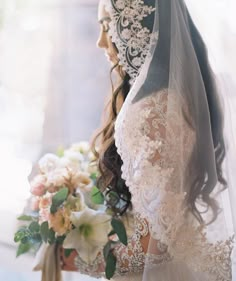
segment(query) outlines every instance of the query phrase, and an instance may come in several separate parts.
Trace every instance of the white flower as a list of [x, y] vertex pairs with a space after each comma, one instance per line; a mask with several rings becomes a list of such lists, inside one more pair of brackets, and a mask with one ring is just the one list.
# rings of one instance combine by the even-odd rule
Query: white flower
[[81, 154], [88, 154], [90, 150], [90, 146], [88, 142], [84, 141], [81, 141], [81, 142], [73, 144], [70, 148], [69, 150], [71, 151], [83, 153]]
[[52, 186], [59, 187], [64, 185], [66, 180], [68, 177], [68, 170], [65, 168], [58, 168], [53, 171], [47, 174], [47, 179], [46, 186], [48, 187]]
[[87, 168], [88, 173], [93, 174], [91, 173], [96, 173], [97, 175], [98, 171], [98, 165], [95, 163], [91, 163], [93, 164], [89, 164]]
[[89, 161], [93, 161], [96, 160], [96, 157], [93, 152], [89, 152], [88, 157]]
[[91, 178], [90, 179], [90, 174], [86, 172], [78, 172], [72, 176], [71, 181], [72, 185], [80, 190], [85, 191], [90, 191], [90, 190], [93, 186], [93, 182]]
[[78, 171], [81, 167], [81, 163], [77, 160], [71, 158], [63, 157], [61, 159], [60, 157], [59, 166], [61, 168], [65, 168], [69, 171], [73, 172]]
[[45, 154], [39, 161], [39, 168], [42, 173], [48, 173], [54, 170], [58, 167], [60, 162], [60, 158], [54, 154], [48, 153], [49, 154]]
[[84, 161], [84, 157], [83, 156], [79, 151], [67, 150], [64, 153], [64, 157], [71, 161], [72, 162], [80, 162]]
[[63, 243], [63, 248], [76, 249], [79, 255], [86, 263], [90, 264], [94, 261], [98, 254], [102, 249], [104, 245], [109, 241], [107, 236], [111, 230], [111, 226], [110, 222], [112, 217], [103, 212], [97, 211], [87, 208], [81, 212], [76, 212], [72, 213], [71, 218], [72, 223], [76, 228], [69, 232]]
[[84, 197], [82, 193], [80, 192], [75, 195], [77, 196], [74, 196], [70, 194], [67, 199], [65, 206], [65, 207], [70, 209], [72, 211], [77, 212], [81, 211], [85, 209]]

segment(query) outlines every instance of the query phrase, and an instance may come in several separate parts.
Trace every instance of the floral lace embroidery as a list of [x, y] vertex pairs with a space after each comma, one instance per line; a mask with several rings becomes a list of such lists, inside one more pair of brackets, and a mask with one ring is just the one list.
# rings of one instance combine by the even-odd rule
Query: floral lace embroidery
[[[208, 273], [210, 281], [231, 281], [231, 262], [230, 258], [233, 242], [231, 237], [225, 241], [210, 243], [205, 234], [207, 227], [199, 225], [188, 210], [185, 201], [186, 194], [181, 175], [184, 175], [194, 145], [195, 135], [183, 116], [184, 103], [172, 93], [165, 90], [151, 95], [135, 103], [131, 103], [135, 91], [130, 92], [118, 116], [115, 126], [115, 141], [118, 153], [123, 161], [122, 176], [130, 190], [134, 209], [148, 220], [152, 237], [168, 246], [168, 254], [176, 260], [183, 260], [194, 270]], [[151, 256], [151, 260], [155, 257]]]
[[122, 275], [126, 273], [135, 273], [143, 271], [145, 258], [145, 254], [144, 254], [140, 240], [142, 236], [146, 236], [149, 232], [148, 226], [146, 221], [143, 219], [137, 214], [135, 217], [135, 229], [134, 233], [128, 240], [128, 245], [126, 246], [122, 244], [119, 244], [114, 250], [114, 252], [117, 258], [117, 262], [118, 266], [117, 269], [117, 273], [118, 275]]
[[83, 274], [91, 276], [95, 278], [100, 278], [104, 276], [104, 274], [100, 269], [101, 265], [104, 265], [105, 261], [104, 260], [103, 254], [100, 253], [92, 264], [88, 264], [83, 260], [81, 259], [79, 255], [75, 257], [74, 262], [74, 264], [78, 269], [81, 274]]
[[111, 18], [109, 34], [116, 45], [119, 51], [118, 56], [120, 60], [120, 65], [122, 65], [125, 71], [131, 76], [131, 84], [139, 73], [140, 67], [144, 62], [147, 55], [150, 49], [151, 43], [153, 39], [157, 40], [158, 34], [152, 32], [150, 26], [150, 22], [154, 22], [154, 12], [156, 8], [146, 5], [143, 0], [106, 0], [106, 8], [109, 13]]
[[149, 233], [149, 227], [147, 222], [140, 214], [136, 213], [135, 216], [135, 230], [133, 235], [129, 238], [127, 247], [121, 244], [114, 249], [115, 254], [117, 257], [117, 262], [118, 266], [117, 271], [117, 275], [123, 275], [127, 273], [135, 273], [142, 272], [144, 268], [144, 264], [145, 264], [148, 258], [150, 263], [151, 262], [160, 264], [164, 262], [169, 261], [171, 258], [167, 251], [167, 247], [159, 242], [157, 247], [161, 250], [160, 254], [151, 257], [150, 253], [146, 255], [143, 251], [143, 249], [140, 241], [141, 237], [146, 237]]

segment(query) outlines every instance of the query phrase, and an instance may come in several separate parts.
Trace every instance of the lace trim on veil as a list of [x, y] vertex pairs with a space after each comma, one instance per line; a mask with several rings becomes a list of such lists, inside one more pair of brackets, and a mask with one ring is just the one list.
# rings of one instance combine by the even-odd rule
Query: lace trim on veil
[[122, 67], [129, 75], [131, 78], [131, 85], [135, 79], [138, 75], [141, 67], [144, 63], [150, 49], [152, 39], [158, 40], [158, 34], [152, 32], [148, 26], [144, 24], [143, 20], [150, 16], [156, 9], [151, 6], [145, 5], [144, 1], [140, 0], [136, 1], [128, 0], [104, 0], [106, 9], [109, 13], [111, 20], [109, 24], [110, 28], [109, 30], [109, 34], [117, 47], [119, 51], [118, 58], [119, 56], [119, 63]]

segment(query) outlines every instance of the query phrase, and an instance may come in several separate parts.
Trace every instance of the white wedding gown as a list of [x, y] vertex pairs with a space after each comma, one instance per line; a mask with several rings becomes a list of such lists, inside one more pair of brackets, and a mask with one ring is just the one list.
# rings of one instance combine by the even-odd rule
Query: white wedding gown
[[[162, 241], [168, 248], [175, 259], [166, 258], [166, 251], [163, 255], [156, 255], [153, 269], [139, 272], [116, 277], [111, 280], [116, 281], [215, 281], [231, 281], [231, 269], [230, 255], [232, 248], [231, 239], [226, 239], [214, 244], [203, 238], [202, 233], [193, 222], [191, 215], [186, 227], [183, 223], [183, 198], [184, 190], [179, 190], [181, 183], [177, 176], [183, 173], [190, 157], [195, 139], [194, 131], [189, 126], [179, 109], [181, 101], [177, 101], [173, 93], [159, 92], [134, 103], [131, 102], [136, 91], [132, 89], [126, 99], [117, 118], [115, 126], [115, 141], [118, 152], [123, 162], [122, 171], [122, 177], [131, 191], [133, 209], [150, 223], [154, 234], [150, 237], [152, 241]], [[182, 231], [178, 237], [179, 241], [174, 241], [168, 236], [172, 230], [166, 231], [166, 226], [161, 225], [161, 221], [167, 222], [173, 229], [182, 226]], [[162, 131], [166, 124], [166, 99], [170, 107], [168, 118], [173, 121], [173, 127], [163, 135]], [[184, 141], [178, 139], [178, 133], [182, 131], [185, 145], [183, 151], [179, 151], [174, 148], [179, 148], [178, 141]], [[132, 272], [135, 262], [130, 255], [130, 262], [127, 263]], [[168, 148], [166, 154], [162, 153], [164, 144]], [[179, 247], [175, 245], [181, 245], [182, 253], [178, 256]], [[169, 135], [169, 142], [165, 143], [165, 136]], [[145, 262], [145, 268], [149, 262], [149, 258]], [[179, 157], [184, 154], [184, 159]], [[149, 247], [148, 251], [153, 251]], [[191, 243], [187, 244], [188, 239]]]

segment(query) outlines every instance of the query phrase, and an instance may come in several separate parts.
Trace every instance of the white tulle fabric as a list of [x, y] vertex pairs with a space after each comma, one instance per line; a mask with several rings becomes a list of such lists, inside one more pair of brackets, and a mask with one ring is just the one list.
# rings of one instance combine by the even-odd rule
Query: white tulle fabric
[[[215, 280], [227, 281], [231, 280], [231, 267], [230, 256], [232, 248], [232, 239], [211, 243], [206, 237], [203, 225], [198, 224], [189, 212], [185, 204], [186, 190], [179, 189], [183, 186], [178, 175], [183, 173], [190, 157], [195, 140], [195, 133], [186, 121], [182, 111], [186, 109], [184, 102], [177, 98], [176, 94], [163, 90], [133, 104], [132, 99], [136, 89], [132, 90], [129, 94], [119, 114], [115, 128], [115, 138], [117, 149], [123, 161], [122, 176], [131, 192], [134, 210], [149, 221], [151, 236], [150, 247], [159, 249], [158, 241], [167, 246], [168, 254], [172, 257], [163, 261], [155, 251], [151, 258], [147, 254], [146, 265], [149, 269], [145, 280], [184, 280], [188, 281], [197, 280]], [[158, 278], [151, 274], [151, 268], [159, 265]], [[166, 125], [168, 113], [168, 129]], [[183, 146], [183, 151], [178, 150]], [[141, 280], [145, 277], [140, 276]]]

